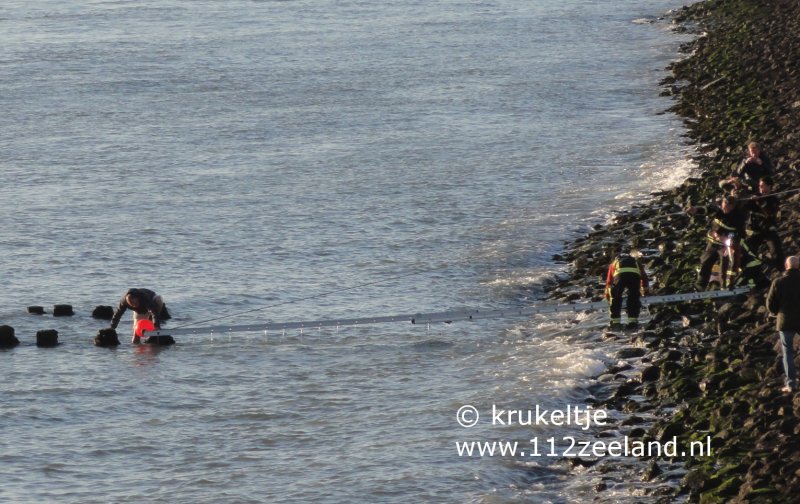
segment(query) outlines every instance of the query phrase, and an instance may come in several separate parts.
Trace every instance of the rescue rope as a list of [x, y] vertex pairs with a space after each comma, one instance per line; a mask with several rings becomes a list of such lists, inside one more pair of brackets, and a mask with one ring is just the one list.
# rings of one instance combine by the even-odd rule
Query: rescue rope
[[779, 195], [792, 193], [796, 192], [800, 192], [800, 188], [796, 188], [794, 189], [786, 190], [765, 195], [754, 196], [746, 198], [744, 198], [745, 201], [752, 200], [754, 200], [766, 198], [771, 196], [775, 196]]
[[[408, 277], [438, 271], [448, 266], [443, 266], [422, 270], [343, 288], [324, 292], [308, 296], [288, 300], [244, 311], [231, 313], [217, 317], [189, 323], [178, 326], [170, 330], [170, 334], [187, 334], [186, 330], [190, 327], [226, 319], [295, 303], [319, 298]], [[340, 321], [328, 320], [304, 322], [294, 322], [283, 324], [269, 324], [260, 327], [259, 331], [270, 330], [279, 330], [295, 328], [340, 326], [405, 321], [415, 322], [414, 315], [398, 315], [394, 316], [353, 319], [348, 319]], [[638, 223], [686, 214], [685, 210], [677, 212], [656, 215], [651, 218], [627, 223], [622, 227], [628, 227]], [[800, 188], [795, 188], [765, 195], [748, 197], [743, 201], [750, 201], [778, 195], [800, 192]], [[197, 330], [207, 331], [222, 328], [227, 326], [218, 326], [217, 328], [202, 327]], [[253, 326], [229, 326], [233, 327], [246, 327], [241, 331], [250, 331]], [[474, 320], [473, 315], [466, 318], [460, 318], [457, 320]], [[593, 308], [581, 308], [567, 311], [580, 311]], [[501, 318], [508, 316], [503, 312], [496, 316]], [[485, 315], [478, 318], [491, 318]], [[643, 298], [643, 303], [647, 302], [647, 298]], [[475, 310], [475, 317], [480, 310]], [[432, 320], [428, 322], [434, 322], [439, 320]], [[564, 305], [568, 306], [579, 306], [577, 305]], [[453, 312], [442, 312], [448, 314]], [[550, 311], [540, 312], [549, 313]]]
[[337, 289], [303, 297], [288, 300], [244, 311], [232, 313], [209, 319], [189, 323], [178, 326], [171, 330], [171, 334], [177, 334], [176, 331], [181, 331], [188, 327], [217, 321], [242, 315], [304, 301], [316, 299], [327, 296], [387, 282], [408, 277], [437, 271], [447, 267], [449, 265], [444, 265], [439, 267], [420, 270], [405, 274], [390, 277], [339, 289]]
[[[407, 314], [345, 319], [333, 319], [276, 323], [255, 323], [242, 325], [214, 326], [190, 328], [183, 326], [178, 328], [144, 332], [145, 338], [149, 336], [215, 334], [239, 332], [257, 332], [280, 331], [291, 329], [317, 329], [325, 327], [338, 327], [400, 322], [408, 322], [415, 324], [448, 323], [459, 321], [472, 321], [488, 319], [524, 317], [537, 314], [572, 312], [580, 312], [603, 309], [609, 305], [606, 301], [565, 304], [543, 303], [521, 308], [492, 310], [461, 310], [442, 312]], [[640, 299], [644, 306], [667, 303], [721, 298], [735, 296], [749, 291], [748, 286], [731, 290], [709, 291], [645, 297]]]

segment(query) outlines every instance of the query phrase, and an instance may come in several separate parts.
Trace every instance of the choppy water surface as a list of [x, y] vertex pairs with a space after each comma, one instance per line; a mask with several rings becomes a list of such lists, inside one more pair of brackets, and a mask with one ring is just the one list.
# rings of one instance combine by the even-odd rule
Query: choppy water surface
[[[88, 316], [96, 305], [114, 304], [129, 286], [151, 287], [163, 295], [180, 325], [248, 311], [224, 322], [283, 321], [521, 305], [541, 294], [542, 282], [562, 269], [550, 259], [563, 243], [613, 211], [681, 179], [689, 169], [678, 120], [659, 113], [669, 106], [656, 86], [681, 39], [664, 23], [647, 22], [677, 4], [664, 0], [630, 2], [538, 1], [457, 2], [181, 1], [5, 2], [0, 8], [0, 125], [4, 134], [0, 151], [0, 254], [4, 284], [0, 297], [0, 323], [14, 326], [24, 345], [0, 353], [0, 465], [4, 468], [0, 500], [15, 502], [558, 502], [581, 499], [592, 487], [556, 461], [458, 457], [454, 442], [473, 439], [526, 439], [531, 432], [480, 425], [469, 431], [456, 425], [455, 411], [464, 404], [562, 407], [585, 398], [588, 380], [609, 362], [607, 348], [590, 344], [594, 317], [572, 329], [567, 317], [430, 326], [394, 325], [269, 334], [187, 337], [165, 350], [124, 345], [113, 350], [92, 347], [91, 338], [104, 324]], [[71, 303], [78, 314], [70, 319], [27, 315], [25, 306]], [[62, 344], [53, 350], [34, 347], [34, 334], [40, 329], [58, 329]]]

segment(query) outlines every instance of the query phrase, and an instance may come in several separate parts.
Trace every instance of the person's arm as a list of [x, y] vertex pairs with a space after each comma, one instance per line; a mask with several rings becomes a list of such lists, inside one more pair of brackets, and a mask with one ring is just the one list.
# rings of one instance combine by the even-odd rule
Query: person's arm
[[605, 299], [609, 300], [611, 296], [610, 293], [610, 288], [613, 281], [614, 271], [615, 273], [616, 260], [611, 263], [608, 269], [606, 281], [605, 295]]
[[125, 298], [124, 294], [111, 320], [110, 326], [112, 329], [116, 329], [123, 314], [124, 314], [128, 307]]
[[772, 315], [777, 315], [780, 309], [780, 305], [778, 292], [778, 282], [777, 280], [772, 283], [766, 299], [766, 304], [767, 308]]
[[762, 164], [764, 171], [766, 175], [772, 175], [774, 171], [774, 167], [769, 157], [762, 153], [760, 156], [761, 159], [763, 164]]
[[694, 216], [697, 215], [701, 215], [705, 216], [714, 213], [715, 206], [711, 205], [702, 205], [700, 206], [691, 206], [685, 211], [690, 215]]
[[740, 179], [745, 177], [745, 168], [750, 161], [750, 157], [748, 156], [743, 159], [737, 168], [731, 176]]
[[644, 268], [641, 264], [638, 264], [639, 268], [641, 280], [640, 282], [642, 291], [642, 292], [645, 296], [649, 287], [649, 279]]

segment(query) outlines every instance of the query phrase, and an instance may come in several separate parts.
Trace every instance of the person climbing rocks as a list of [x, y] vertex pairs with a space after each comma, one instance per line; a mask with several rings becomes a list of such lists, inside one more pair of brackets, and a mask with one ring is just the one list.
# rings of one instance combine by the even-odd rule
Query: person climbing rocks
[[753, 251], [757, 253], [762, 244], [766, 244], [774, 267], [779, 270], [783, 267], [785, 260], [781, 240], [777, 232], [777, 217], [780, 207], [780, 202], [777, 196], [772, 194], [774, 185], [771, 177], [762, 177], [758, 184], [758, 195], [749, 200], [747, 206], [750, 216], [750, 222], [748, 234], [752, 239], [750, 241]]
[[794, 361], [794, 353], [793, 342], [795, 334], [800, 330], [800, 259], [796, 256], [789, 256], [785, 261], [785, 273], [773, 281], [766, 299], [766, 306], [770, 313], [777, 316], [776, 329], [778, 331], [781, 344], [786, 383], [781, 391], [789, 393], [797, 391], [796, 371]]
[[606, 280], [605, 297], [609, 302], [610, 321], [609, 326], [613, 328], [621, 327], [622, 298], [627, 290], [626, 311], [628, 326], [632, 328], [638, 326], [638, 319], [642, 305], [640, 295], [646, 295], [649, 284], [648, 278], [644, 269], [636, 258], [631, 254], [623, 253], [616, 257], [609, 267]]
[[133, 311], [133, 332], [132, 343], [139, 343], [141, 334], [137, 334], [137, 322], [147, 319], [152, 322], [155, 328], [159, 328], [162, 322], [170, 319], [171, 317], [161, 296], [151, 290], [142, 288], [131, 288], [123, 295], [113, 316], [110, 325], [112, 329], [116, 329], [123, 314], [129, 309]]
[[767, 155], [763, 152], [759, 143], [753, 141], [748, 144], [746, 155], [732, 175], [727, 179], [720, 182], [720, 186], [724, 188], [730, 188], [740, 194], [742, 190], [749, 190], [750, 194], [756, 194], [758, 191], [758, 185], [760, 178], [773, 175], [773, 166], [771, 161]]
[[711, 227], [706, 236], [708, 244], [700, 260], [700, 268], [695, 286], [698, 291], [705, 290], [708, 286], [710, 277], [715, 264], [721, 263], [721, 286], [726, 286], [729, 273], [738, 271], [739, 263], [739, 242], [745, 234], [747, 218], [747, 213], [741, 209], [738, 200], [733, 196], [727, 195], [722, 200], [719, 206], [715, 205], [703, 207], [692, 206], [687, 211], [690, 215], [703, 214], [708, 214], [712, 215]]

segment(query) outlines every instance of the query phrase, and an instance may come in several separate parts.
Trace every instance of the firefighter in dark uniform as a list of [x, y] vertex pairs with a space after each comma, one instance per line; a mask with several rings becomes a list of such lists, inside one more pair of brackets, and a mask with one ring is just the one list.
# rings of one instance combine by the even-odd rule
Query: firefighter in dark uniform
[[635, 327], [638, 323], [638, 319], [642, 304], [639, 296], [645, 295], [649, 285], [648, 278], [644, 269], [631, 254], [621, 254], [613, 261], [609, 267], [606, 280], [605, 298], [609, 301], [610, 327], [619, 327], [621, 323], [622, 297], [627, 289], [626, 304], [626, 312], [629, 327]]
[[720, 206], [696, 207], [691, 207], [686, 211], [692, 215], [699, 213], [713, 216], [711, 228], [707, 234], [707, 246], [700, 260], [700, 268], [695, 288], [699, 291], [705, 290], [708, 286], [714, 265], [721, 261], [721, 286], [726, 287], [729, 274], [738, 273], [741, 252], [740, 247], [740, 241], [745, 233], [747, 213], [740, 208], [739, 203], [735, 197], [728, 195], [722, 199]]
[[772, 194], [773, 182], [770, 177], [762, 177], [758, 183], [759, 195], [750, 199], [747, 207], [750, 212], [750, 228], [747, 233], [752, 239], [751, 243], [754, 252], [758, 253], [762, 244], [767, 244], [772, 261], [771, 265], [778, 269], [782, 268], [785, 261], [781, 240], [777, 232], [777, 216], [780, 209], [780, 202], [777, 196]]

